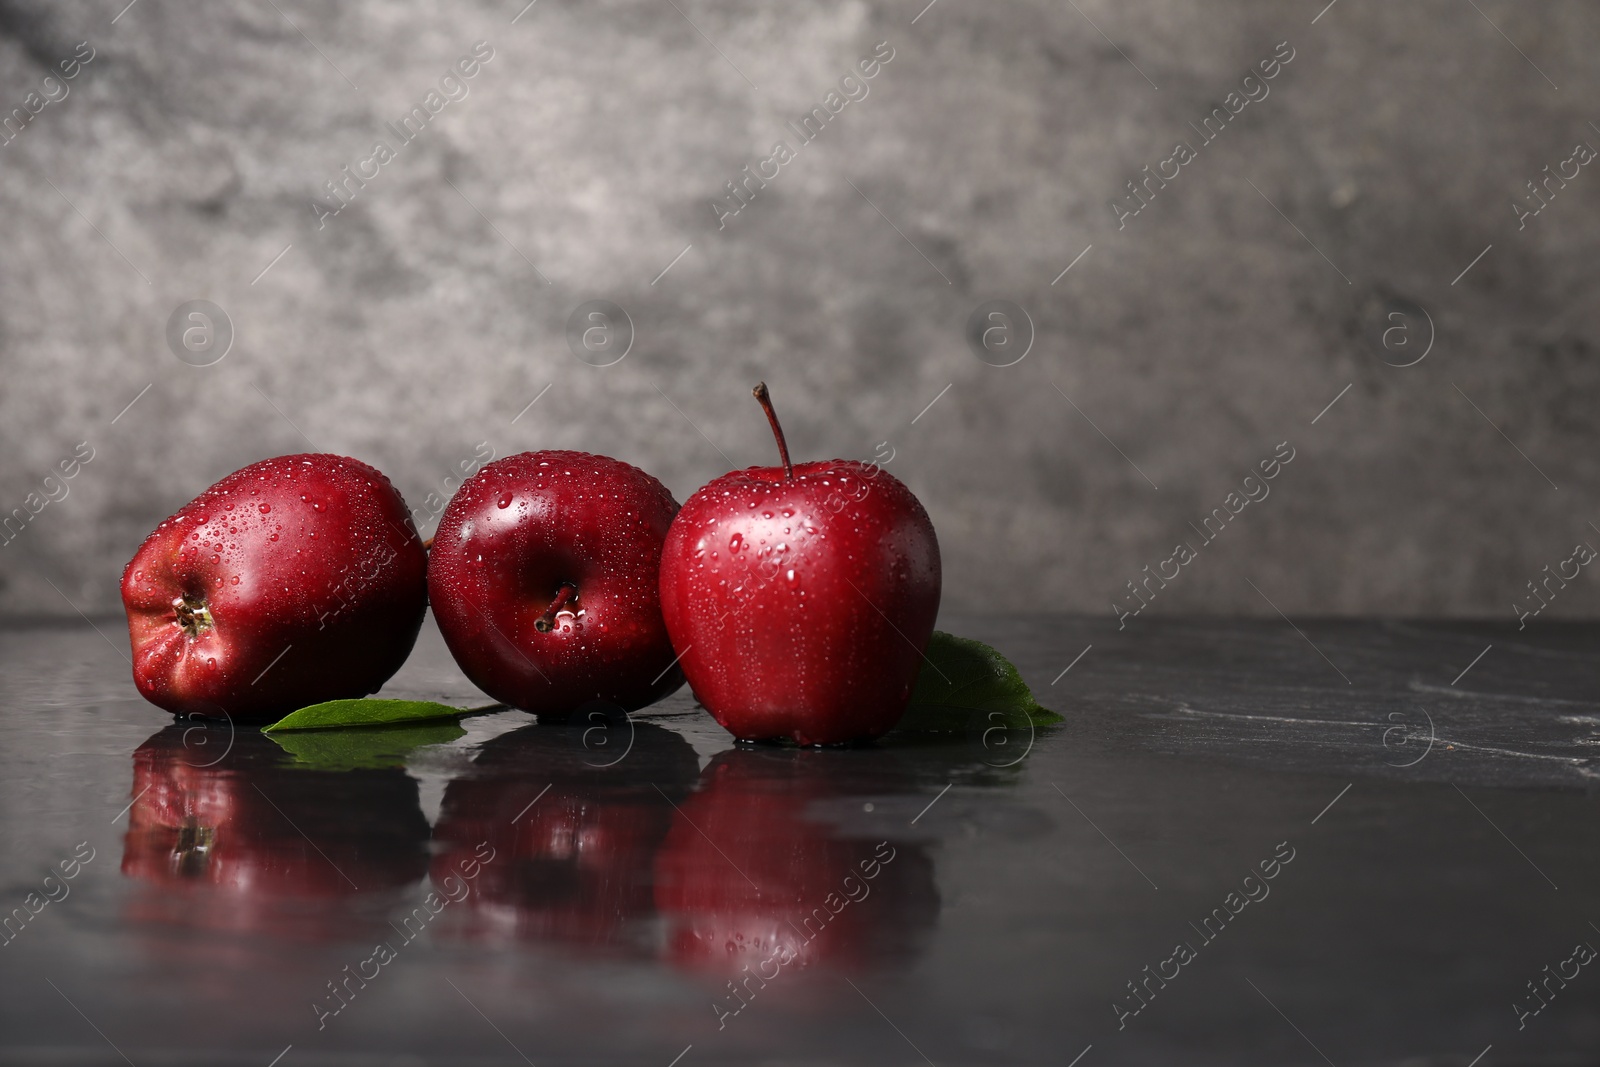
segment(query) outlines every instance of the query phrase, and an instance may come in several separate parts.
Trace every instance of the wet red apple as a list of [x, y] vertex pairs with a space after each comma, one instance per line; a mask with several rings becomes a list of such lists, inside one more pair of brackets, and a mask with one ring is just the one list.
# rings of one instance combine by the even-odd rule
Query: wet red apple
[[751, 468], [722, 475], [694, 493], [672, 522], [661, 557], [661, 603], [668, 631], [695, 697], [735, 737], [746, 740], [789, 738], [802, 744], [831, 744], [876, 738], [891, 729], [906, 711], [934, 625], [940, 598], [940, 553], [932, 522], [910, 489], [875, 465], [842, 459], [793, 465], [764, 383], [754, 391], [771, 424], [783, 465]]
[[597, 699], [631, 711], [660, 699], [683, 684], [659, 606], [658, 578], [662, 544], [678, 505], [665, 486], [644, 471], [613, 458], [572, 451], [523, 452], [487, 464], [461, 487], [442, 515], [430, 552], [428, 583], [434, 616], [453, 657], [470, 680], [497, 701], [541, 715], [567, 715]]
[[279, 457], [252, 464], [221, 480], [155, 528], [126, 567], [121, 587], [132, 643], [134, 680], [142, 696], [172, 713], [239, 719], [274, 719], [311, 703], [372, 694], [399, 669], [412, 648], [426, 608], [426, 555], [400, 495], [381, 472], [355, 459], [318, 453]]

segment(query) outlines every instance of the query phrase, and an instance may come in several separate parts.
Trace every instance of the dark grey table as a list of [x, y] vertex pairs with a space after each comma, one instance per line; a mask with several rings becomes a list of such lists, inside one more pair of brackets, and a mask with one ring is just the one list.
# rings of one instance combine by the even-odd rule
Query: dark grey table
[[[255, 733], [179, 729], [132, 690], [120, 622], [0, 628], [4, 739], [0, 765], [0, 906], [14, 914], [0, 953], [0, 1064], [675, 1064], [1409, 1064], [1584, 1064], [1600, 1058], [1600, 974], [1587, 960], [1600, 935], [1595, 752], [1600, 744], [1600, 626], [1337, 623], [1138, 620], [1122, 633], [1104, 619], [965, 619], [941, 624], [1006, 650], [1065, 725], [1033, 736], [1017, 724], [976, 722], [954, 735], [896, 737], [869, 749], [817, 752], [737, 747], [683, 692], [633, 719], [552, 727], [515, 712], [483, 716], [402, 756], [320, 749], [291, 755]], [[389, 693], [479, 704], [431, 626]], [[342, 772], [315, 768], [352, 758], [372, 765]]]

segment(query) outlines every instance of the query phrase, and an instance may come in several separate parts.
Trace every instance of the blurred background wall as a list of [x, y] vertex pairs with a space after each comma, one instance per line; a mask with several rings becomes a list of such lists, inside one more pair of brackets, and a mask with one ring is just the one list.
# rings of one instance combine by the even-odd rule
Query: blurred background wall
[[[942, 539], [948, 607], [1102, 612], [1184, 540], [1195, 553], [1148, 610], [1267, 614], [1434, 613], [1513, 619], [1530, 582], [1600, 539], [1597, 333], [1600, 172], [1576, 146], [1600, 146], [1600, 7], [1578, 0], [1074, 2], [617, 0], [426, 3], [415, 0], [6, 0], [0, 4], [0, 218], [0, 517], [20, 509], [0, 548], [0, 613], [116, 612], [119, 570], [154, 524], [222, 475], [257, 458], [316, 448], [359, 456], [389, 473], [429, 529], [461, 463], [528, 449], [568, 447], [612, 454], [650, 469], [682, 499], [720, 471], [776, 458], [750, 385], [769, 381], [797, 457], [879, 457], [925, 501]], [[1200, 522], [1286, 441], [1295, 458], [1207, 544]], [[610, 348], [569, 344], [569, 317], [595, 299], [622, 308], [632, 326], [608, 320]], [[1585, 574], [1550, 598], [1550, 615], [1594, 614], [1596, 582]], [[814, 107], [822, 132], [807, 144], [795, 130]]]

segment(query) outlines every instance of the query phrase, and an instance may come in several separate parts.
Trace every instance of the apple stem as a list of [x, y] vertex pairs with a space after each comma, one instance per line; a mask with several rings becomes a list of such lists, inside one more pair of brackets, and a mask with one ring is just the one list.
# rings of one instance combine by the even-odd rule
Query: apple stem
[[785, 480], [793, 480], [794, 474], [786, 440], [771, 400], [768, 388], [764, 382], [760, 382], [751, 392], [761, 406], [767, 417], [777, 444], [785, 473]]
[[422, 546], [425, 551], [429, 551], [434, 543], [435, 537], [429, 537], [422, 541]]
[[553, 627], [554, 616], [578, 593], [577, 586], [569, 582], [563, 582], [559, 588], [554, 599], [546, 610], [535, 622], [535, 629], [541, 632], [549, 632]]

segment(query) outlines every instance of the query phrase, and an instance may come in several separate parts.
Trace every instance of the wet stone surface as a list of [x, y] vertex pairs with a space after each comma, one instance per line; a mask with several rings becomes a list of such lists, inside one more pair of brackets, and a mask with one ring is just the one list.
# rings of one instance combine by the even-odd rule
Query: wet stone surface
[[[1600, 946], [1593, 761], [1600, 742], [1599, 625], [1496, 627], [1466, 624], [1150, 621], [1119, 635], [1102, 618], [942, 619], [940, 627], [995, 643], [1066, 723], [1044, 731], [978, 719], [968, 731], [826, 752], [737, 745], [682, 692], [641, 713], [556, 724], [505, 711], [359, 748], [277, 743], [252, 731], [176, 726], [132, 689], [121, 624], [0, 627], [0, 889], [7, 922], [0, 954], [0, 1064], [311, 1064], [726, 1063], [1067, 1063], [1458, 1064], [1558, 1064], [1591, 1062], [1600, 1038], [1589, 946]], [[384, 694], [481, 705], [428, 623], [417, 652]]]

